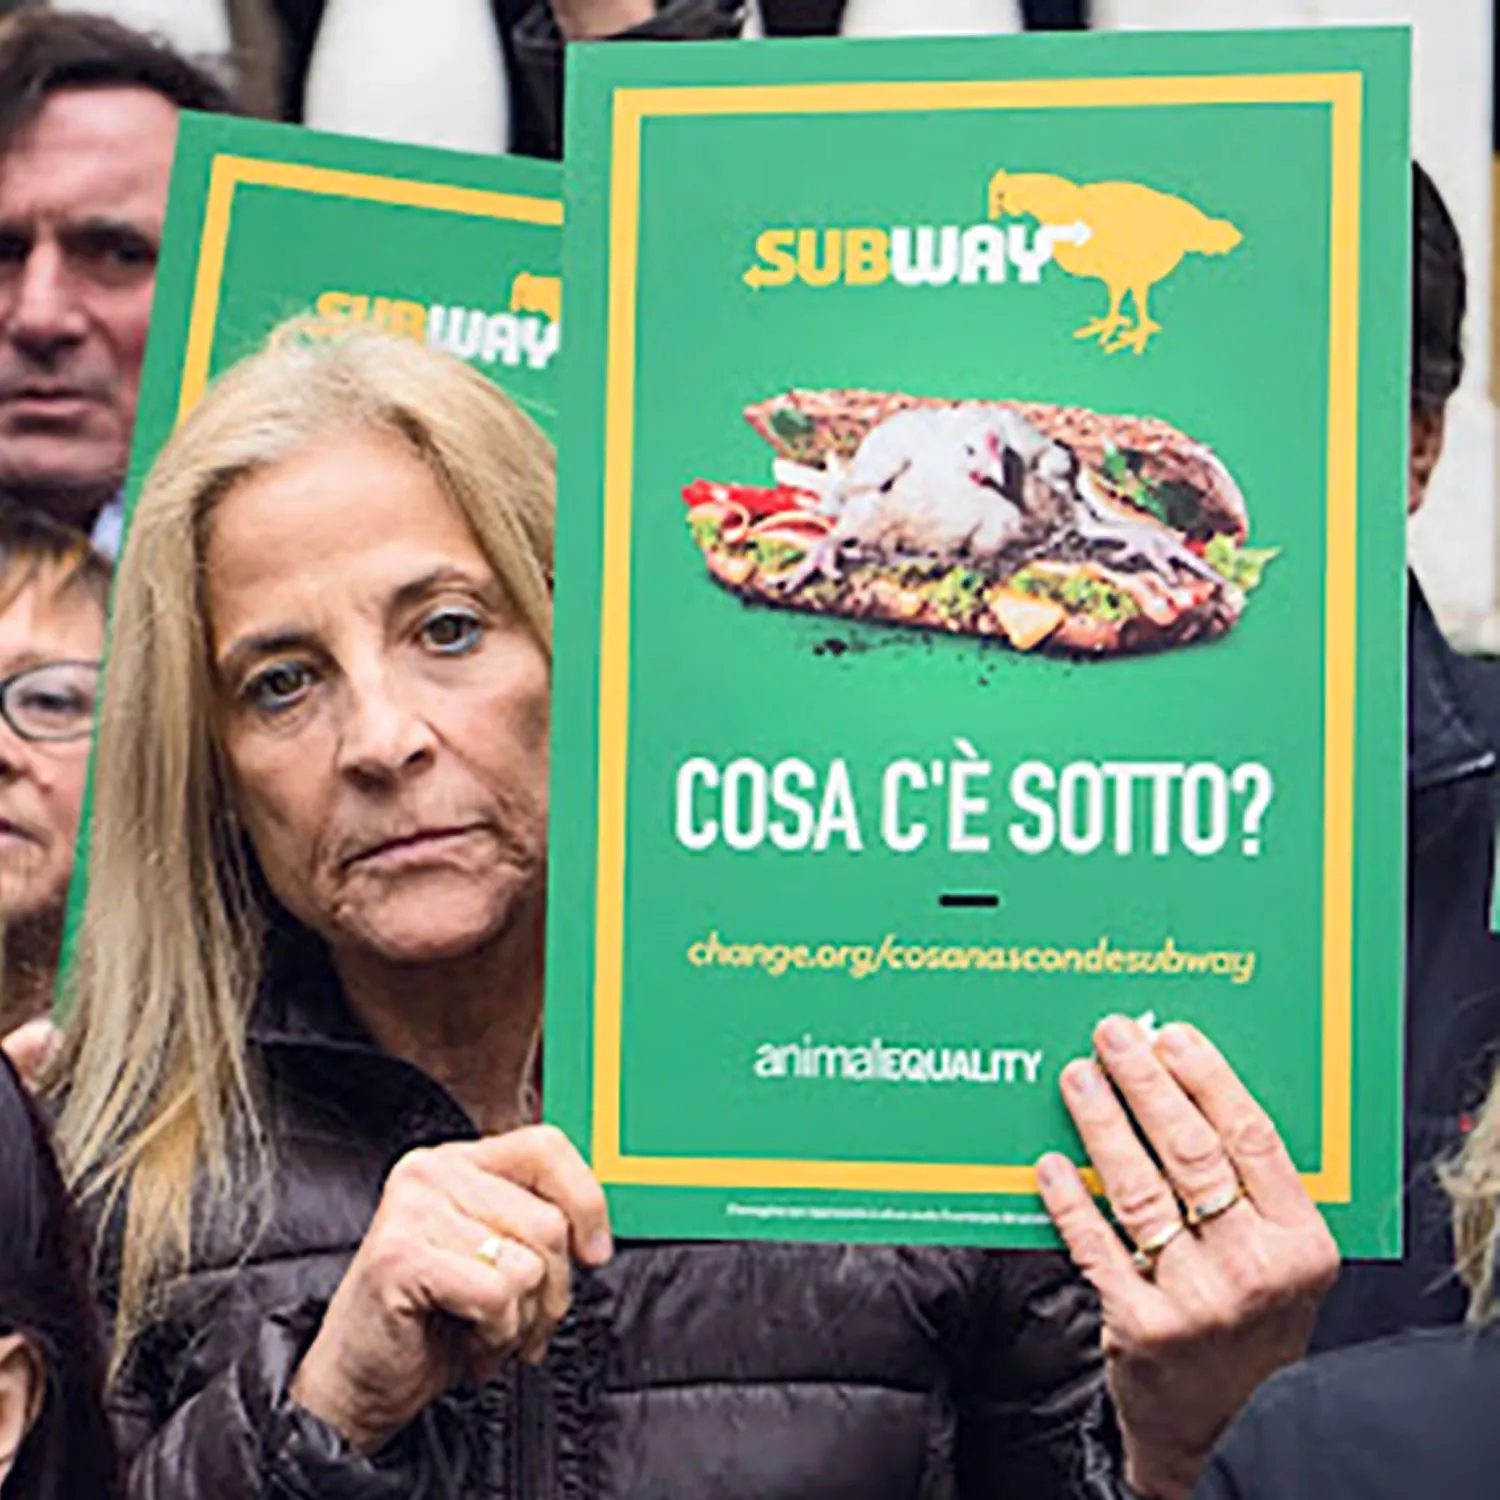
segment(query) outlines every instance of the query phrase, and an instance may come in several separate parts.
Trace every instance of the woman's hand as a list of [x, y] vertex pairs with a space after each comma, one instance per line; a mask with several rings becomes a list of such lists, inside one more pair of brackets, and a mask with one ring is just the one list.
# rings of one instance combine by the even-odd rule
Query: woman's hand
[[1273, 1124], [1216, 1049], [1194, 1028], [1176, 1023], [1163, 1027], [1154, 1044], [1136, 1023], [1114, 1016], [1095, 1032], [1099, 1058], [1162, 1165], [1153, 1163], [1097, 1061], [1075, 1061], [1062, 1071], [1062, 1093], [1121, 1228], [1139, 1250], [1134, 1256], [1100, 1212], [1075, 1167], [1059, 1155], [1038, 1163], [1039, 1190], [1073, 1260], [1101, 1297], [1108, 1380], [1122, 1430], [1128, 1483], [1143, 1496], [1166, 1500], [1188, 1495], [1218, 1435], [1266, 1375], [1303, 1356], [1320, 1300], [1338, 1275], [1339, 1255], [1330, 1232], [1304, 1188]]
[[393, 1167], [369, 1230], [327, 1310], [320, 1330], [292, 1382], [291, 1395], [298, 1404], [333, 1427], [361, 1452], [375, 1450], [443, 1391], [468, 1379], [483, 1380], [510, 1357], [538, 1363], [571, 1301], [570, 1258], [594, 1267], [608, 1261], [613, 1249], [603, 1192], [587, 1165], [560, 1130], [536, 1125], [498, 1136], [413, 1151]]

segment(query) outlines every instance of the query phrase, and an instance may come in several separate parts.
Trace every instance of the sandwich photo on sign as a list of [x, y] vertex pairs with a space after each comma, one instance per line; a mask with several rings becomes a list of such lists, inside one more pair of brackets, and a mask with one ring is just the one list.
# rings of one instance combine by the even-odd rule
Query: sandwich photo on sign
[[1234, 626], [1275, 551], [1248, 547], [1245, 497], [1213, 451], [1163, 422], [1030, 402], [949, 401], [869, 391], [792, 391], [750, 406], [744, 416], [773, 449], [773, 486], [697, 480], [684, 489], [688, 526], [714, 580], [750, 602], [986, 638], [1017, 650], [1094, 657], [1163, 649], [1217, 638]]

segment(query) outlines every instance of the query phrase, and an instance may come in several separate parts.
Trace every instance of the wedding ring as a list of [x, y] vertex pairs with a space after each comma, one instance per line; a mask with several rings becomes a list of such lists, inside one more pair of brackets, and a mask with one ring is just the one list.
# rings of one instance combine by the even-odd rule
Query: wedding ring
[[1224, 1189], [1195, 1205], [1188, 1204], [1185, 1216], [1188, 1227], [1193, 1228], [1225, 1214], [1245, 1196], [1243, 1185], [1237, 1181], [1232, 1188]]
[[475, 1251], [476, 1257], [493, 1267], [498, 1269], [508, 1243], [508, 1237], [497, 1233], [492, 1233], [485, 1238]]
[[1137, 1271], [1149, 1280], [1154, 1273], [1157, 1260], [1165, 1249], [1188, 1225], [1180, 1217], [1138, 1244], [1131, 1257]]

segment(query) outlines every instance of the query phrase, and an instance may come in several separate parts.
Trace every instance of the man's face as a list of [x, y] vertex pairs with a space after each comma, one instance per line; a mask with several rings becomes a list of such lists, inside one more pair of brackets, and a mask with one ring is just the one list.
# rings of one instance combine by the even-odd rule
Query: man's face
[[102, 87], [55, 92], [0, 162], [0, 491], [23, 496], [65, 520], [85, 525], [125, 475], [177, 127], [177, 109], [160, 95], [138, 87]]

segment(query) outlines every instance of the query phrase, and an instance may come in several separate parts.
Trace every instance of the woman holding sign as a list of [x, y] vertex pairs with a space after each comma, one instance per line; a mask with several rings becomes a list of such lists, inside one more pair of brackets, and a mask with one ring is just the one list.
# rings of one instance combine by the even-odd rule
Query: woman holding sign
[[[613, 1243], [602, 1190], [569, 1140], [535, 1121], [546, 847], [553, 512], [553, 454], [529, 421], [480, 375], [420, 346], [367, 334], [323, 343], [284, 337], [222, 379], [170, 441], [145, 486], [122, 567], [98, 752], [99, 793], [60, 1128], [73, 1176], [100, 1214], [121, 1426], [136, 1497], [668, 1495], [704, 1482], [720, 1497], [1108, 1496], [1185, 1494], [1218, 1433], [1264, 1374], [1298, 1355], [1337, 1258], [1275, 1132], [1212, 1046], [1189, 1030], [1169, 1030], [1155, 1046], [1130, 1022], [1101, 1028], [1099, 1061], [1072, 1065], [1064, 1089], [1135, 1258], [1060, 1157], [1041, 1163], [1042, 1192], [1104, 1316], [1064, 1256], [824, 1245]], [[1159, 1169], [1136, 1138], [1106, 1071], [1161, 1157]]]

